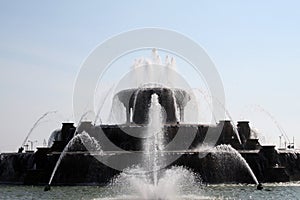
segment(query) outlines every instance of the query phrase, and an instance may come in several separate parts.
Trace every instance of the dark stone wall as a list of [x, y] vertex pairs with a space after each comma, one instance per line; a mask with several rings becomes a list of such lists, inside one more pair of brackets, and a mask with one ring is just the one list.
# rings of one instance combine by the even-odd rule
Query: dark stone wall
[[[232, 154], [228, 152], [209, 152], [206, 156], [202, 157], [200, 152], [188, 152], [182, 153], [181, 157], [174, 162], [171, 166], [183, 166], [199, 174], [204, 182], [211, 183], [253, 183], [253, 180], [245, 166], [238, 162]], [[63, 159], [53, 180], [53, 185], [102, 185], [106, 184], [115, 176], [120, 172], [104, 165], [86, 152], [69, 152]], [[28, 153], [16, 154], [1, 154], [0, 173], [0, 183], [21, 184], [37, 185], [42, 184], [46, 184], [49, 180], [53, 169], [60, 154], [46, 154], [45, 165], [37, 165], [36, 154]], [[275, 158], [277, 163], [274, 166], [267, 161], [268, 157], [265, 153], [261, 152], [256, 153], [244, 151], [240, 153], [246, 160], [256, 176], [259, 182], [270, 182], [295, 181], [300, 180], [300, 153], [295, 153], [283, 152], [277, 153]], [[120, 160], [125, 156], [117, 153], [111, 156], [106, 155], [107, 159], [120, 156]]]
[[97, 160], [97, 159], [90, 155], [84, 154], [69, 154], [66, 155], [57, 171], [55, 176], [53, 180], [53, 185], [103, 185], [108, 183], [112, 177], [119, 173], [119, 172], [106, 166]]
[[287, 174], [289, 177], [290, 181], [299, 181], [300, 179], [300, 153], [297, 153], [289, 151], [284, 151], [286, 152], [280, 152], [278, 155], [279, 159], [279, 163], [281, 166], [285, 166]]
[[291, 159], [290, 153], [286, 152], [282, 152], [280, 153], [275, 150], [273, 146], [264, 146], [258, 153], [244, 151], [241, 154], [246, 160], [260, 182], [283, 182], [295, 180], [300, 180], [300, 161], [299, 157], [300, 153], [293, 153], [294, 156]]
[[[253, 180], [244, 166], [237, 162], [233, 155], [228, 152], [226, 153], [210, 152], [203, 157], [199, 156], [202, 153], [189, 151], [179, 148], [190, 139], [194, 138], [189, 145], [190, 150], [194, 149], [203, 142], [209, 128], [218, 130], [219, 126], [214, 127], [210, 127], [202, 125], [193, 125], [175, 124], [175, 125], [164, 125], [165, 142], [170, 143], [179, 132], [183, 133], [182, 137], [178, 142], [174, 144], [171, 154], [181, 153], [183, 155], [171, 165], [182, 165], [201, 175], [204, 182], [213, 183], [227, 183], [231, 182], [244, 183], [253, 183]], [[0, 183], [27, 184], [45, 184], [49, 181], [51, 174], [60, 154], [53, 148], [39, 148], [36, 153], [21, 153], [1, 154], [0, 158]], [[79, 141], [74, 143], [74, 147], [70, 148], [70, 152], [64, 157], [53, 180], [53, 184], [74, 185], [106, 184], [112, 178], [120, 172], [110, 168], [101, 163], [87, 152], [85, 146]], [[240, 150], [241, 155], [245, 158], [260, 182], [272, 182], [287, 181], [291, 180], [295, 181], [300, 180], [300, 153], [288, 151], [276, 151], [273, 146], [263, 146], [259, 149], [253, 150]], [[83, 123], [83, 126], [78, 129], [78, 132], [85, 131], [98, 140], [101, 146], [103, 151], [110, 151], [114, 150], [108, 144], [107, 139], [123, 150], [132, 151], [138, 151], [142, 150], [143, 139], [139, 138], [140, 134], [147, 130], [147, 126], [105, 125], [95, 127], [90, 123]], [[228, 143], [233, 145], [236, 140], [232, 127], [229, 122], [225, 122], [218, 144]], [[105, 157], [109, 160], [114, 156], [119, 156], [120, 160], [126, 158], [125, 154], [117, 154]], [[66, 141], [56, 141], [55, 145], [61, 144], [60, 150], [64, 147]], [[132, 135], [127, 134], [129, 130]], [[74, 129], [71, 125], [69, 129]]]
[[241, 163], [237, 162], [235, 158], [229, 153], [215, 153], [210, 152], [205, 157], [199, 158], [199, 153], [189, 154], [185, 154], [173, 164], [176, 165], [184, 166], [190, 169], [198, 174], [200, 174], [201, 178], [204, 183], [254, 183], [254, 182], [250, 175], [248, 171]]
[[249, 125], [249, 121], [239, 121], [237, 125], [238, 132], [242, 143], [243, 144], [247, 142], [247, 139], [249, 139], [251, 134], [251, 130]]
[[5, 183], [23, 184], [25, 179], [25, 177], [27, 170], [32, 169], [34, 168], [35, 160], [34, 153], [4, 153], [0, 155], [0, 182]]
[[[124, 150], [131, 151], [138, 151], [143, 150], [144, 139], [141, 138], [143, 132], [147, 131], [147, 126], [133, 126], [129, 127], [115, 126], [102, 126], [100, 127], [96, 127], [89, 130], [90, 135], [97, 139], [101, 146], [104, 151], [111, 151], [110, 147], [107, 145], [106, 138], [111, 142], [117, 146]], [[193, 125], [195, 126], [189, 125], [165, 125], [163, 129], [165, 136], [164, 136], [166, 145], [173, 140], [180, 130], [181, 135], [181, 139], [174, 143], [172, 150], [185, 150], [180, 147], [184, 146], [188, 146], [189, 149], [195, 149], [198, 145], [202, 143], [205, 137], [208, 127], [200, 125], [199, 126]], [[183, 144], [184, 143], [191, 143], [189, 144]]]

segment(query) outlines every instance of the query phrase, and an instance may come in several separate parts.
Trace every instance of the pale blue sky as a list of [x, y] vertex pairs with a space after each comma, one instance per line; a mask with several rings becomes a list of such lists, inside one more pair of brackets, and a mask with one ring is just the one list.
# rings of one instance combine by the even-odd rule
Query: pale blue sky
[[[299, 78], [300, 66], [300, 3], [296, 1], [166, 1], [0, 1], [0, 87], [1, 97], [0, 112], [1, 129], [0, 151], [15, 150], [22, 142], [33, 123], [41, 114], [49, 110], [58, 110], [64, 115], [63, 119], [71, 119], [72, 109], [72, 97], [73, 85], [81, 64], [92, 49], [107, 38], [124, 31], [144, 27], [159, 27], [175, 30], [190, 37], [202, 46], [214, 61], [223, 81], [227, 102], [227, 107], [234, 119], [253, 118], [253, 126], [264, 131], [278, 142], [279, 133], [270, 119], [261, 113], [249, 113], [247, 105], [258, 104], [273, 114], [290, 137], [295, 136], [300, 145], [300, 136], [297, 128], [300, 110]], [[31, 138], [47, 138], [51, 129], [55, 129], [55, 124], [50, 125], [42, 125]]]

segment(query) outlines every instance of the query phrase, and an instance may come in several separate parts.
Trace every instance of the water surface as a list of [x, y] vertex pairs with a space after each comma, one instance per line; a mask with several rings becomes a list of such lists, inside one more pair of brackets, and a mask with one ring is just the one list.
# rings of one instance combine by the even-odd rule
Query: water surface
[[[30, 200], [35, 199], [46, 199], [44, 200], [59, 199], [71, 200], [80, 199], [84, 200], [111, 199], [140, 199], [133, 194], [120, 194], [111, 188], [92, 186], [76, 186], [72, 187], [68, 186], [53, 186], [50, 191], [44, 193], [42, 186], [12, 186], [0, 185], [0, 199]], [[182, 195], [176, 199], [244, 199], [261, 199], [265, 200], [270, 199], [300, 199], [300, 182], [295, 182], [291, 183], [264, 184], [264, 190], [260, 191], [253, 185], [245, 185], [223, 184], [217, 185], [199, 186], [197, 191], [190, 191], [186, 194]]]

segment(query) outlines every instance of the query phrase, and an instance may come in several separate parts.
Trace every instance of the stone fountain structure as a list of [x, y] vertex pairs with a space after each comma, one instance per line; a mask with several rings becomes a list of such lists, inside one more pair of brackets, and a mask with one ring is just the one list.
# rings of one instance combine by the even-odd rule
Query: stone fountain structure
[[[232, 152], [228, 151], [202, 150], [201, 147], [209, 128], [221, 132], [216, 145], [231, 145], [247, 162], [252, 169], [259, 182], [300, 181], [300, 152], [285, 150], [275, 150], [275, 146], [261, 146], [258, 139], [251, 136], [251, 130], [248, 121], [238, 121], [237, 126], [238, 134], [233, 127], [231, 121], [221, 121], [216, 125], [184, 124], [184, 109], [190, 98], [188, 92], [178, 89], [156, 86], [123, 90], [114, 95], [124, 105], [126, 112], [126, 124], [103, 124], [95, 126], [90, 121], [82, 122], [77, 130], [73, 123], [63, 123], [61, 128], [53, 132], [49, 141], [49, 147], [37, 148], [37, 152], [1, 153], [0, 158], [0, 183], [11, 184], [43, 185], [47, 184], [58, 158], [65, 147], [76, 134], [82, 134], [83, 130], [99, 142], [103, 152], [96, 156], [101, 156], [110, 159], [114, 157], [125, 157], [124, 153], [115, 152], [111, 153], [110, 146], [103, 142], [105, 136], [117, 146], [124, 150], [137, 152], [142, 150], [143, 139], [129, 135], [125, 132], [139, 134], [144, 130], [148, 121], [147, 115], [152, 94], [156, 94], [160, 105], [164, 111], [165, 121], [163, 126], [166, 144], [172, 141], [180, 127], [186, 138], [192, 137], [191, 132], [196, 134], [188, 149], [175, 149], [167, 153], [174, 154], [180, 154], [179, 158], [170, 165], [185, 166], [201, 176], [203, 182], [212, 183], [253, 183], [253, 180], [246, 169], [232, 157]], [[72, 151], [66, 154], [56, 172], [52, 184], [57, 185], [105, 185], [115, 176], [121, 172], [111, 168], [98, 161], [95, 157], [95, 152], [89, 152], [84, 145], [79, 142], [72, 147]], [[242, 142], [240, 143], [237, 137], [237, 133]], [[201, 156], [205, 151], [205, 157]]]
[[[166, 123], [169, 124], [176, 123], [184, 120], [184, 109], [187, 103], [190, 99], [189, 95], [186, 91], [179, 89], [174, 89], [159, 87], [150, 87], [152, 88], [131, 89], [120, 91], [119, 93], [115, 94], [124, 106], [126, 110], [126, 115], [127, 123], [143, 124], [147, 124], [148, 120], [148, 114], [151, 97], [152, 94], [157, 94], [159, 97], [159, 102], [162, 106], [166, 114]], [[179, 116], [175, 116], [177, 112], [179, 112]], [[131, 122], [130, 116], [133, 116]]]

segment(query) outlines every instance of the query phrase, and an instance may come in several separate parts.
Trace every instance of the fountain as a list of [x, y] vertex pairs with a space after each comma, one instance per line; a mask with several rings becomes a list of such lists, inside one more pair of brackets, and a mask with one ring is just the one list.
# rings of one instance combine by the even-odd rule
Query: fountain
[[[189, 113], [186, 109], [187, 104], [191, 107], [191, 111], [196, 112], [193, 108], [194, 104], [190, 103], [194, 97], [189, 88], [170, 85], [178, 77], [168, 71], [174, 71], [175, 61], [167, 56], [165, 65], [161, 65], [161, 60], [158, 56], [156, 51], [153, 51], [154, 62], [144, 59], [137, 61], [133, 68], [137, 77], [127, 76], [135, 83], [134, 87], [121, 86], [123, 82], [116, 85], [113, 93], [105, 93], [103, 98], [112, 97], [108, 102], [117, 109], [112, 109], [111, 113], [115, 115], [123, 114], [121, 124], [114, 121], [105, 122], [101, 110], [107, 106], [99, 103], [99, 110], [95, 113], [96, 118], [89, 122], [83, 122], [83, 118], [87, 113], [82, 116], [77, 127], [70, 123], [63, 123], [62, 127], [52, 135], [49, 147], [38, 148], [37, 152], [30, 152], [10, 154], [1, 154], [0, 165], [0, 183], [21, 183], [31, 185], [49, 184], [44, 189], [50, 191], [50, 185], [95, 185], [106, 186], [113, 189], [115, 196], [127, 199], [124, 195], [132, 199], [183, 199], [191, 191], [199, 191], [200, 183], [257, 183], [257, 189], [262, 189], [260, 182], [267, 182], [300, 180], [300, 167], [296, 164], [300, 162], [300, 153], [296, 152], [292, 157], [291, 152], [281, 151], [276, 151], [274, 146], [262, 146], [257, 138], [252, 136], [249, 121], [239, 121], [236, 129], [231, 120], [221, 120], [213, 124], [192, 123], [188, 121]], [[216, 133], [221, 133], [217, 139], [215, 148], [202, 150], [207, 143], [205, 139]], [[134, 163], [127, 162], [127, 158], [133, 154], [138, 156]], [[114, 159], [119, 166], [114, 168], [110, 165]], [[35, 124], [32, 130], [39, 124], [40, 118]], [[143, 82], [144, 77], [149, 75], [147, 81]], [[148, 66], [153, 62], [159, 66]], [[157, 69], [161, 74], [155, 74]], [[177, 158], [170, 162], [172, 157]], [[231, 118], [227, 110], [227, 116]], [[86, 145], [91, 147], [85, 149]]]
[[[165, 130], [165, 125], [169, 124], [173, 125], [183, 121], [184, 117], [184, 107], [191, 98], [190, 94], [183, 89], [169, 88], [154, 82], [162, 82], [160, 76], [154, 75], [155, 71], [153, 67], [149, 66], [148, 68], [141, 70], [148, 73], [147, 84], [141, 85], [136, 76], [137, 84], [141, 86], [138, 88], [128, 89], [120, 91], [115, 95], [113, 103], [120, 106], [117, 101], [121, 102], [126, 110], [126, 116], [127, 124], [133, 123], [141, 126], [146, 123], [148, 124], [144, 133], [144, 138], [141, 143], [142, 143], [143, 156], [142, 167], [132, 167], [123, 171], [117, 180], [121, 180], [125, 177], [130, 177], [130, 182], [147, 184], [149, 189], [157, 196], [150, 196], [151, 198], [160, 199], [154, 191], [158, 188], [164, 174], [173, 170], [182, 170], [184, 169], [174, 167], [170, 169], [164, 169], [165, 165], [164, 160], [164, 146], [166, 141], [170, 141], [170, 138], [165, 138], [165, 134], [170, 135], [168, 129]], [[238, 152], [229, 146], [219, 146], [214, 150], [230, 152], [241, 163], [245, 166], [251, 175], [255, 183], [259, 184], [254, 174], [248, 164]], [[157, 54], [156, 50], [153, 50], [153, 60], [141, 59], [134, 64], [133, 69], [136, 70], [146, 65], [155, 64], [161, 64], [161, 59]], [[80, 136], [76, 135], [66, 146], [62, 152], [55, 166], [48, 185], [50, 185], [57, 169], [63, 157], [74, 141]], [[170, 62], [168, 56], [166, 59], [166, 69], [170, 67], [173, 70], [175, 66], [175, 62], [173, 57]], [[233, 124], [232, 126], [233, 130], [232, 132], [240, 144], [242, 144], [238, 131]], [[97, 113], [94, 123], [95, 124], [100, 114], [101, 109], [104, 104], [101, 104], [101, 106]], [[174, 77], [168, 77], [169, 81], [173, 81]], [[227, 110], [225, 111], [230, 118], [230, 116]], [[127, 175], [134, 172], [134, 175]], [[189, 170], [185, 169], [187, 171], [192, 174]], [[108, 97], [108, 93], [104, 96]], [[222, 107], [226, 108], [222, 103]], [[224, 124], [228, 124], [226, 120]]]

